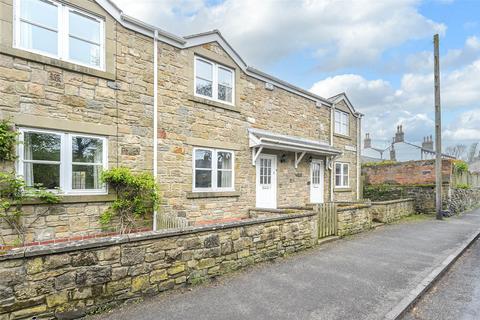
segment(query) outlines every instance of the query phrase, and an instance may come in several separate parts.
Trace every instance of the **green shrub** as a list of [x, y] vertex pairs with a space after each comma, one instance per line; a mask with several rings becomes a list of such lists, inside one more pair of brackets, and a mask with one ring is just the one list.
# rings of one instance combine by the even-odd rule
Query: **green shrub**
[[396, 161], [388, 160], [383, 160], [385, 161], [375, 162], [369, 162], [362, 164], [362, 167], [370, 167], [381, 166], [392, 165], [397, 163]]
[[26, 202], [37, 199], [43, 202], [51, 205], [60, 202], [60, 197], [56, 194], [49, 191], [40, 185], [37, 185], [33, 187], [28, 187], [23, 179], [16, 177], [14, 172], [10, 173], [0, 172], [0, 218], [7, 223], [10, 227], [18, 236], [18, 244], [24, 244], [26, 232], [39, 218], [46, 215], [50, 209], [50, 205], [42, 212], [36, 215], [34, 219], [27, 224], [25, 224], [24, 213], [22, 209], [23, 206]]
[[17, 141], [18, 132], [15, 131], [12, 124], [7, 120], [0, 120], [0, 161], [12, 161], [16, 159], [15, 148]]
[[463, 173], [468, 171], [468, 164], [465, 162], [461, 160], [456, 160], [453, 162], [454, 170], [457, 173]]
[[100, 216], [100, 221], [104, 228], [108, 228], [112, 224], [113, 218], [118, 217], [118, 229], [122, 234], [135, 228], [138, 218], [144, 218], [158, 208], [159, 200], [158, 187], [153, 176], [149, 173], [134, 173], [128, 168], [120, 167], [102, 172], [102, 181], [108, 183], [109, 187], [115, 190], [117, 198], [108, 209]]
[[471, 185], [464, 183], [459, 183], [461, 184], [457, 184], [455, 187], [458, 189], [464, 189], [466, 190], [471, 189]]

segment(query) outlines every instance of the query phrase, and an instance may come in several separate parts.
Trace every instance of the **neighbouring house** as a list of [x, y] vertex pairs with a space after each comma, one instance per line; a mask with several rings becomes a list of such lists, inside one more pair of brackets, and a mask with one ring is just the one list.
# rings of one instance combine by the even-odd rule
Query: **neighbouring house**
[[[424, 138], [421, 146], [405, 141], [405, 133], [402, 125], [399, 125], [390, 145], [386, 148], [379, 148], [372, 146], [372, 140], [369, 133], [365, 134], [362, 152], [362, 162], [377, 162], [386, 160], [404, 162], [404, 161], [427, 160], [435, 158], [434, 143], [431, 135]], [[447, 159], [455, 159], [455, 158], [446, 154], [442, 154], [442, 158]]]
[[[161, 187], [162, 213], [185, 219], [189, 224], [245, 218], [251, 208], [279, 208], [331, 201], [353, 201], [359, 198], [360, 123], [361, 117], [344, 93], [328, 98], [323, 98], [248, 66], [218, 31], [179, 37], [128, 16], [108, 0], [1, 0], [0, 75], [0, 118], [10, 118], [21, 134], [16, 171], [30, 185], [39, 183], [51, 189], [59, 188], [63, 196], [61, 204], [55, 205], [49, 214], [38, 221], [26, 238], [35, 241], [89, 234], [100, 231], [99, 217], [115, 196], [99, 181], [102, 170], [118, 166], [155, 173]], [[24, 210], [33, 218], [43, 207], [43, 203], [33, 203]], [[2, 224], [2, 236], [9, 238], [8, 227]]]

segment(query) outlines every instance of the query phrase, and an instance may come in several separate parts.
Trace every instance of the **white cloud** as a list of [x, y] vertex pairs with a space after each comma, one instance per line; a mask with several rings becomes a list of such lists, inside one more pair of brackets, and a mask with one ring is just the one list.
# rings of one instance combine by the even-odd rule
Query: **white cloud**
[[[408, 73], [403, 75], [399, 87], [395, 88], [391, 83], [382, 79], [369, 80], [359, 75], [353, 74], [340, 75], [324, 79], [315, 83], [310, 90], [315, 93], [328, 97], [342, 91], [346, 92], [353, 104], [362, 112], [366, 114], [363, 127], [364, 132], [370, 132], [372, 137], [384, 141], [390, 141], [397, 124], [403, 124], [407, 139], [412, 142], [420, 142], [424, 136], [432, 134], [434, 127], [432, 116], [434, 109], [433, 82], [433, 73]], [[463, 67], [442, 73], [441, 82], [441, 93], [442, 109], [447, 110], [475, 110], [466, 112], [456, 119], [452, 123], [444, 133], [445, 139], [451, 141], [480, 139], [480, 58]]]
[[417, 11], [418, 1], [414, 0], [402, 1], [393, 0], [377, 1], [364, 0], [351, 2], [330, 0], [326, 1], [317, 1], [305, 0], [301, 1], [249, 0], [236, 1], [228, 0], [210, 7], [203, 0], [161, 1], [142, 1], [115, 0], [126, 13], [147, 21], [171, 32], [183, 35], [214, 29], [219, 29], [238, 51], [245, 56], [247, 62], [254, 65], [263, 65], [280, 59], [292, 53], [305, 49], [314, 50], [321, 70], [331, 70], [375, 61], [384, 50], [397, 46], [408, 40], [422, 38], [437, 32], [444, 33], [446, 26], [427, 19]]
[[469, 140], [480, 141], [480, 108], [475, 110], [470, 110], [461, 114], [460, 115], [453, 124], [448, 127], [444, 130], [443, 135], [445, 140], [460, 141], [465, 142], [463, 141]]
[[[442, 70], [449, 70], [463, 66], [464, 66], [478, 59], [480, 55], [480, 39], [476, 36], [469, 36], [465, 42], [463, 48], [453, 49], [448, 50], [445, 56], [441, 56], [441, 66]], [[409, 55], [406, 59], [406, 69], [412, 72], [429, 72], [433, 67], [433, 51], [422, 51]], [[441, 38], [439, 42], [442, 42]]]

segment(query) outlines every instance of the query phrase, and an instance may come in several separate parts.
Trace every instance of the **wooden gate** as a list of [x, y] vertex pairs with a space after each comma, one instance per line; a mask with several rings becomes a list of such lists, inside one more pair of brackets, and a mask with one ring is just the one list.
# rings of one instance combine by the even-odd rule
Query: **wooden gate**
[[333, 236], [337, 234], [338, 221], [337, 212], [337, 207], [335, 203], [324, 203], [315, 205], [315, 208], [318, 213], [318, 228], [319, 238], [325, 238], [323, 237]]

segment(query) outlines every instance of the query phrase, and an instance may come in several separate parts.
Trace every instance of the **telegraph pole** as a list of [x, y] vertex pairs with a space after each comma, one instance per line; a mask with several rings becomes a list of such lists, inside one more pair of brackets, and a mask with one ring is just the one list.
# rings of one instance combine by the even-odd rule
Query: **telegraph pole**
[[434, 68], [435, 110], [435, 143], [436, 157], [435, 166], [436, 188], [436, 217], [439, 221], [443, 219], [442, 208], [442, 175], [441, 171], [442, 163], [441, 132], [441, 115], [440, 92], [440, 78], [439, 45], [439, 37], [436, 33], [433, 38], [434, 42]]

